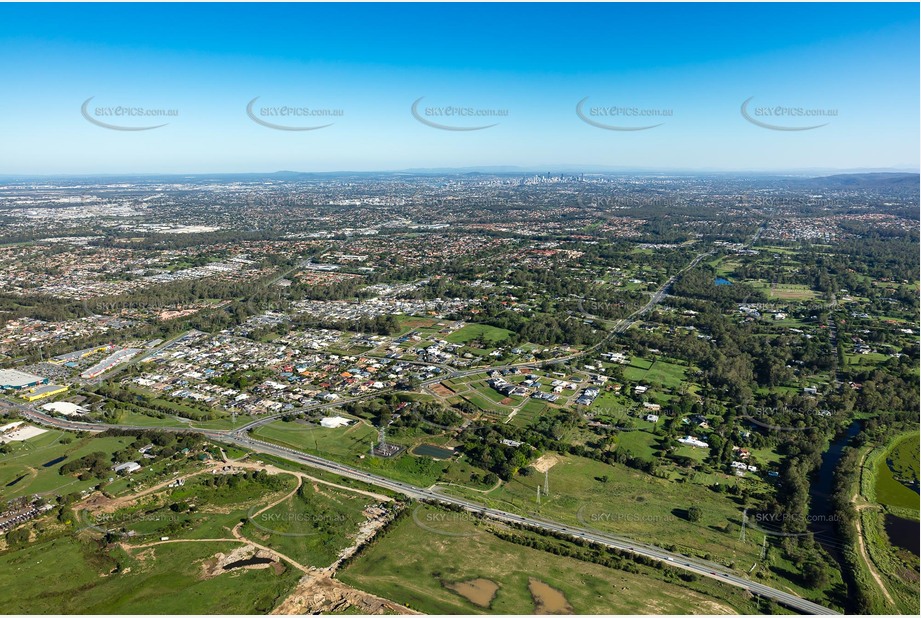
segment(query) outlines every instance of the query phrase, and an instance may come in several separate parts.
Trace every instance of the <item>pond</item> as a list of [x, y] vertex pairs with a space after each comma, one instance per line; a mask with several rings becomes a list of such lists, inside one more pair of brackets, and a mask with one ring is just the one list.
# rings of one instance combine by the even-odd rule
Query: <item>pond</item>
[[50, 467], [67, 459], [67, 457], [66, 456], [62, 456], [42, 464], [43, 467], [46, 468]]
[[906, 519], [889, 514], [885, 514], [884, 527], [887, 535], [891, 543], [896, 546], [908, 550], [916, 556], [919, 556], [919, 544], [921, 544], [921, 525], [919, 522]]
[[429, 444], [423, 444], [415, 447], [412, 451], [413, 454], [431, 457], [437, 459], [448, 459], [454, 456], [454, 450], [444, 448]]
[[725, 278], [721, 277], [717, 277], [715, 280], [715, 285], [732, 285], [731, 281]]
[[529, 578], [528, 585], [530, 591], [534, 602], [534, 614], [540, 615], [545, 614], [574, 614], [573, 608], [568, 601], [563, 593], [544, 582], [535, 578]]
[[25, 478], [26, 478], [27, 474], [23, 474], [17, 478], [8, 483], [7, 483], [6, 487], [11, 487], [15, 485]]
[[478, 578], [472, 580], [449, 584], [444, 584], [445, 587], [457, 593], [478, 606], [488, 608], [491, 604], [500, 586], [493, 581], [483, 578]]

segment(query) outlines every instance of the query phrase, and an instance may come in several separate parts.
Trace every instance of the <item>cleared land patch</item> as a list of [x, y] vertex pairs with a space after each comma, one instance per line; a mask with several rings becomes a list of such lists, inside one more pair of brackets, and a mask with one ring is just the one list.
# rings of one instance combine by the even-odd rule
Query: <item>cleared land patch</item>
[[[752, 611], [742, 594], [718, 583], [720, 601], [701, 592], [650, 577], [550, 553], [497, 538], [468, 517], [421, 505], [419, 520], [426, 522], [426, 528], [420, 527], [412, 516], [403, 518], [382, 538], [339, 574], [339, 578], [349, 584], [429, 614], [466, 614], [473, 613], [532, 614], [536, 609], [529, 582], [533, 579], [553, 588], [571, 605], [573, 612], [581, 614], [686, 613], [730, 613]], [[457, 582], [492, 581], [498, 589], [488, 609], [449, 588]], [[556, 601], [543, 594], [548, 609]], [[432, 520], [445, 522], [442, 532]]]

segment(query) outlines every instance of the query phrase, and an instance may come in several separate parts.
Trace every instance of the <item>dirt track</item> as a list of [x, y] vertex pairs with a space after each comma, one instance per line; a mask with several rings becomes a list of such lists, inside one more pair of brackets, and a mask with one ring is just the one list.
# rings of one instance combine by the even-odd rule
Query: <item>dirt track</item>
[[[890, 605], [894, 605], [895, 603], [883, 581], [876, 569], [868, 553], [865, 545], [861, 519], [859, 512], [862, 509], [858, 507], [858, 515], [856, 522], [858, 544], [861, 555], [864, 561], [865, 561], [872, 576], [882, 591], [887, 601]], [[869, 505], [862, 505], [865, 507]]]
[[[294, 590], [272, 613], [277, 614], [313, 614], [344, 610], [353, 606], [366, 615], [381, 614], [416, 614], [412, 610], [390, 601], [351, 587], [332, 578], [341, 557], [334, 564], [322, 569], [301, 564], [288, 556], [242, 536], [242, 522], [230, 529], [231, 537], [202, 539], [176, 539], [160, 540], [136, 545], [123, 543], [119, 544], [127, 553], [169, 543], [242, 543], [241, 550], [247, 547], [290, 565], [305, 574]], [[228, 465], [241, 469], [264, 470], [270, 474], [289, 474], [297, 479], [296, 487], [252, 514], [256, 516], [294, 496], [306, 480], [315, 485], [324, 485], [370, 497], [379, 502], [390, 502], [392, 498], [374, 492], [358, 489], [316, 478], [301, 472], [285, 470], [274, 466], [247, 461], [237, 460], [213, 466], [159, 483], [139, 493], [112, 499], [96, 494], [80, 502], [79, 509], [93, 512], [112, 512], [145, 496], [161, 491], [178, 478], [186, 479], [212, 472]], [[344, 551], [351, 553], [376, 532], [381, 524], [372, 521], [375, 525], [364, 526], [354, 544]]]
[[[851, 499], [852, 504], [854, 504], [857, 515], [855, 522], [856, 526], [859, 551], [872, 576], [883, 593], [888, 603], [894, 607], [895, 603], [870, 557], [865, 544], [862, 522], [861, 510], [876, 506], [865, 502], [866, 499], [862, 496], [859, 481], [856, 493]], [[861, 459], [860, 468], [862, 474], [865, 462], [871, 451], [867, 451]]]

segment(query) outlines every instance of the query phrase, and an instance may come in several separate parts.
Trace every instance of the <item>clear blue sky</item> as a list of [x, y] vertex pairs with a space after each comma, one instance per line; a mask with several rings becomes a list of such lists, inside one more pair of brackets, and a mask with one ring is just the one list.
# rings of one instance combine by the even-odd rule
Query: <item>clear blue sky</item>
[[[322, 5], [314, 4], [0, 5], [0, 141], [0, 174], [323, 171], [509, 165], [541, 169], [563, 164], [667, 169], [786, 170], [805, 168], [917, 168], [919, 164], [919, 8], [917, 4], [842, 4], [586, 4]], [[284, 125], [335, 124], [316, 131], [279, 131], [259, 125], [246, 115], [246, 103], [258, 96], [255, 114], [263, 105], [342, 110], [342, 116], [331, 118], [260, 118]], [[509, 111], [505, 117], [486, 120], [426, 117], [452, 127], [500, 123], [480, 131], [444, 131], [415, 120], [410, 105], [422, 96], [420, 107], [455, 106]], [[593, 116], [594, 120], [623, 127], [665, 123], [645, 131], [610, 131], [591, 126], [576, 115], [576, 104], [587, 96], [584, 113], [599, 105], [670, 110], [672, 115], [655, 119]], [[775, 131], [747, 122], [739, 108], [751, 96], [750, 115], [758, 108], [779, 106], [838, 110], [827, 119], [758, 117], [777, 126], [828, 125], [809, 131]], [[106, 106], [176, 109], [179, 116], [158, 119], [101, 117], [92, 110]], [[92, 118], [125, 127], [169, 123], [149, 131], [114, 131], [94, 125], [81, 115], [81, 104], [89, 97]]]

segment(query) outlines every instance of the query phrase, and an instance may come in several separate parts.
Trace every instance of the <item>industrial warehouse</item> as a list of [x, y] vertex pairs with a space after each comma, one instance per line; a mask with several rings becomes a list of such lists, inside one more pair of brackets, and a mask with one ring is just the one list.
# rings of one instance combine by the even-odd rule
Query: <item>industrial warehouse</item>
[[29, 388], [48, 383], [48, 378], [12, 369], [0, 369], [0, 389], [7, 390], [20, 390]]

